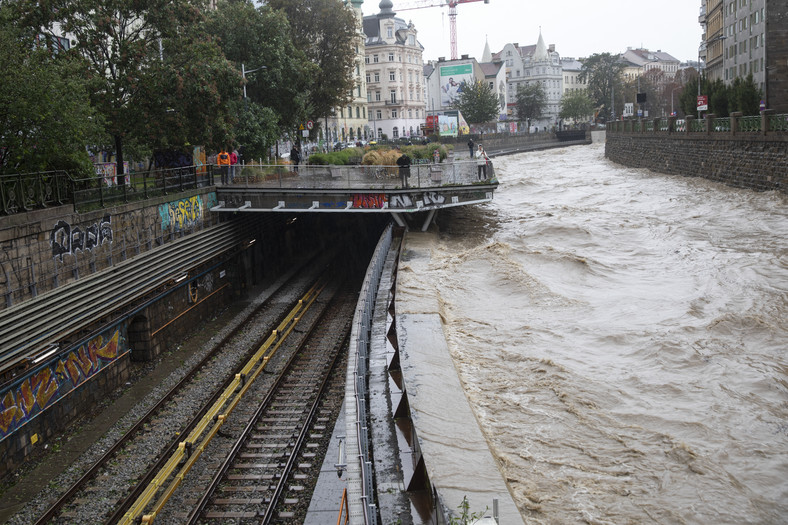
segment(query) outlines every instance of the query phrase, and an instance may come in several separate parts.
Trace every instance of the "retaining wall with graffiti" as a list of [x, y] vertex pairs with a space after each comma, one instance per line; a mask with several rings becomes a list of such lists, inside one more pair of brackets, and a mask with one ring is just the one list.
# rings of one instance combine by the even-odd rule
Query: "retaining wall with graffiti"
[[176, 201], [170, 196], [82, 214], [76, 213], [68, 206], [37, 210], [5, 217], [0, 225], [0, 272], [1, 308], [9, 307], [97, 271], [110, 267], [138, 254], [171, 241], [184, 230], [190, 231], [210, 226], [217, 220], [209, 211], [216, 203], [216, 191], [193, 190], [183, 193]]

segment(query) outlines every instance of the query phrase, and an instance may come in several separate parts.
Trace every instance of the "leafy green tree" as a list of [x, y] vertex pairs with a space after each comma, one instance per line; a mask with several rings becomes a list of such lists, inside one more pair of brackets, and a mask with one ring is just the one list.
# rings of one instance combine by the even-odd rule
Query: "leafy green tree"
[[[242, 105], [234, 106], [232, 113], [238, 116], [237, 141], [244, 146], [246, 154], [253, 157], [262, 156], [279, 135], [289, 132], [305, 119], [308, 92], [311, 78], [315, 75], [317, 66], [307, 60], [303, 52], [295, 48], [291, 38], [291, 28], [284, 13], [265, 6], [257, 9], [250, 0], [238, 0], [219, 4], [219, 8], [209, 13], [208, 29], [217, 39], [225, 55], [239, 71], [244, 68], [253, 72], [245, 76], [247, 97]], [[262, 118], [266, 120], [258, 123], [253, 120]]]
[[587, 121], [590, 116], [594, 114], [594, 106], [593, 102], [584, 91], [580, 90], [564, 95], [561, 99], [559, 117], [562, 119], [572, 119], [576, 122], [583, 121]]
[[360, 29], [357, 25], [357, 20], [350, 7], [345, 7], [343, 0], [269, 0], [265, 3], [272, 9], [281, 9], [286, 14], [292, 29], [292, 39], [297, 49], [301, 50], [315, 67], [310, 74], [307, 95], [307, 114], [316, 119], [330, 116], [333, 108], [345, 106], [351, 99], [350, 93], [354, 87], [354, 73], [356, 65], [356, 49], [360, 42]]
[[608, 53], [595, 54], [584, 60], [579, 79], [587, 84], [587, 91], [596, 108], [608, 108], [608, 114], [611, 107], [612, 93], [621, 93], [621, 73], [625, 67], [619, 56]]
[[546, 94], [541, 83], [537, 81], [526, 85], [518, 84], [516, 94], [515, 106], [517, 115], [520, 120], [528, 121], [530, 126], [531, 120], [540, 118], [545, 108], [547, 100]]
[[85, 65], [77, 58], [55, 60], [50, 49], [34, 45], [31, 39], [25, 38], [14, 28], [6, 24], [0, 24], [0, 69], [8, 75], [0, 86], [0, 173], [20, 173], [59, 170], [68, 170], [77, 176], [87, 176], [93, 172], [85, 144], [100, 135], [100, 122], [90, 105], [83, 73]]
[[471, 124], [477, 124], [484, 123], [496, 120], [499, 114], [499, 104], [498, 97], [485, 82], [477, 80], [472, 83], [465, 83], [463, 88], [459, 93], [454, 105], [462, 114], [467, 122]]
[[228, 111], [227, 100], [238, 95], [242, 80], [203, 31], [203, 13], [198, 3], [188, 0], [82, 0], [60, 1], [46, 9], [34, 0], [18, 0], [17, 5], [27, 27], [49, 32], [59, 22], [63, 32], [72, 35], [76, 43], [72, 51], [85, 59], [88, 65], [84, 75], [88, 81], [92, 104], [105, 121], [107, 133], [113, 138], [119, 173], [123, 171], [124, 143], [128, 141], [158, 145], [171, 145], [176, 142], [204, 143], [208, 148], [230, 143], [233, 117]]

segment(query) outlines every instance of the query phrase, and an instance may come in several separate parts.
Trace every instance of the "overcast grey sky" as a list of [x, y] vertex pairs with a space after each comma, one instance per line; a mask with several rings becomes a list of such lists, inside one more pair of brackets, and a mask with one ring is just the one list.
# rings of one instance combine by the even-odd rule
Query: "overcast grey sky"
[[[698, 21], [701, 0], [489, 0], [489, 4], [480, 1], [457, 5], [458, 55], [467, 54], [481, 60], [486, 37], [493, 53], [501, 50], [506, 43], [518, 43], [523, 46], [537, 43], [540, 27], [546, 44], [554, 44], [561, 57], [581, 57], [603, 52], [618, 53], [626, 51], [627, 47], [640, 47], [667, 52], [681, 61], [696, 60], [702, 31]], [[445, 4], [447, 0], [392, 0], [397, 17], [413, 21], [419, 34], [419, 40], [425, 48], [424, 60], [432, 60], [442, 57], [450, 58], [450, 33], [448, 7], [435, 7], [398, 11], [398, 7]], [[378, 13], [380, 0], [365, 0], [362, 9], [365, 16]]]

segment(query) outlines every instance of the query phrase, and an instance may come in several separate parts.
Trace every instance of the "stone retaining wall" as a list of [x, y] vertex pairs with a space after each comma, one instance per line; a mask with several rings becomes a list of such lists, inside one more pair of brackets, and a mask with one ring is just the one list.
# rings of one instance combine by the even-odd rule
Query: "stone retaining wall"
[[605, 156], [611, 160], [629, 167], [650, 169], [661, 173], [688, 176], [698, 176], [736, 187], [765, 191], [774, 190], [788, 193], [788, 137], [784, 134], [754, 134], [733, 136], [718, 134], [712, 135], [704, 133], [628, 133], [612, 132], [609, 128], [606, 137]]

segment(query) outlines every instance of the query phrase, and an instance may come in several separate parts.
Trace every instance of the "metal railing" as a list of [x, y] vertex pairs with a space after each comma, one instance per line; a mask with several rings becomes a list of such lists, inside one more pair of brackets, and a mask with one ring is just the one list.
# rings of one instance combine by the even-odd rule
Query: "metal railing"
[[67, 172], [63, 171], [16, 174], [6, 174], [0, 175], [0, 211], [5, 215], [23, 212], [39, 208], [62, 205], [70, 200], [72, 182]]
[[689, 134], [694, 133], [737, 135], [738, 134], [783, 134], [788, 131], [788, 114], [782, 114], [775, 115], [769, 109], [758, 115], [743, 116], [739, 113], [734, 113], [729, 117], [716, 117], [712, 115], [706, 115], [702, 120], [689, 116], [685, 119], [678, 119], [674, 117], [653, 119], [630, 119], [608, 122], [606, 128], [611, 133], [642, 133], [653, 132]]
[[380, 239], [367, 270], [353, 322], [351, 335], [350, 358], [347, 377], [346, 396], [350, 395], [348, 399], [348, 430], [353, 427], [354, 433], [348, 433], [348, 476], [357, 477], [352, 486], [359, 486], [360, 493], [349, 494], [348, 499], [351, 509], [351, 517], [355, 515], [363, 516], [363, 524], [378, 524], [369, 440], [368, 401], [367, 377], [369, 372], [369, 361], [372, 321], [376, 299], [385, 263], [393, 241], [393, 225], [389, 224]]
[[[389, 190], [403, 187], [401, 170], [398, 166], [378, 165], [350, 165], [346, 166], [322, 165], [268, 165], [246, 164], [228, 186], [264, 188], [301, 189], [350, 189]], [[420, 164], [411, 165], [406, 181], [407, 187], [427, 189], [445, 186], [463, 186], [481, 183], [488, 183], [494, 180], [494, 166], [490, 162], [480, 180], [477, 161], [468, 159], [451, 162]]]

